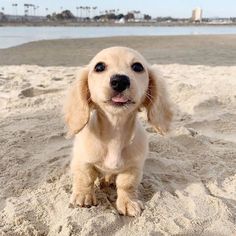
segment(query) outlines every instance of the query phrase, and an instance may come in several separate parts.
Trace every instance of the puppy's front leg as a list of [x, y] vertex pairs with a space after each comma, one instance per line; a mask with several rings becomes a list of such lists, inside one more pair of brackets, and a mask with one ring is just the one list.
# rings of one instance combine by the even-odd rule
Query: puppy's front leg
[[88, 164], [83, 165], [76, 168], [73, 168], [73, 185], [72, 189], [73, 189], [71, 198], [70, 203], [73, 207], [78, 205], [82, 207], [89, 207], [93, 205], [97, 205], [97, 202], [94, 190], [94, 182], [96, 179], [98, 175], [97, 171], [95, 169], [92, 165]]
[[137, 199], [137, 191], [138, 185], [140, 182], [142, 175], [142, 171], [139, 169], [133, 168], [119, 174], [118, 175], [116, 180], [117, 192], [118, 198], [117, 196], [116, 207], [120, 214], [131, 216], [136, 216], [140, 215], [143, 208], [143, 206], [142, 202]]

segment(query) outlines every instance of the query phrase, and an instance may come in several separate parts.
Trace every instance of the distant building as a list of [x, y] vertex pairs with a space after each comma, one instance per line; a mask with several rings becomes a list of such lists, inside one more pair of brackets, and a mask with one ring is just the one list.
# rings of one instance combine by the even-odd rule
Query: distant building
[[0, 21], [11, 22], [41, 22], [47, 19], [45, 18], [47, 17], [41, 16], [27, 16], [23, 15], [25, 16], [17, 15], [1, 15], [1, 11], [0, 13]]
[[125, 24], [125, 18], [123, 17], [120, 19], [115, 21], [115, 23], [120, 24]]
[[201, 22], [202, 20], [202, 14], [203, 12], [201, 8], [199, 7], [195, 8], [192, 12], [192, 21], [195, 22]]

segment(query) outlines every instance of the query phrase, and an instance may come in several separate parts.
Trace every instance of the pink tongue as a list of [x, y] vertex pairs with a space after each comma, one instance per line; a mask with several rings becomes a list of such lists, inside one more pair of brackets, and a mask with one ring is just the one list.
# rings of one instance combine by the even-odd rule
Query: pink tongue
[[113, 102], [126, 103], [128, 100], [129, 99], [120, 94], [116, 95], [118, 96], [112, 97], [112, 100]]

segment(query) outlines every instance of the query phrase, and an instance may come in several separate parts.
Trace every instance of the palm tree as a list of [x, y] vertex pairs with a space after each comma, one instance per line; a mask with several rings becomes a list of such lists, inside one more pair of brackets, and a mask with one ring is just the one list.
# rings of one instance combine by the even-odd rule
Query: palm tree
[[[17, 8], [18, 4], [17, 3], [13, 3], [12, 5], [13, 9], [13, 14], [17, 15]], [[15, 11], [14, 9], [15, 7]]]
[[89, 19], [91, 15], [90, 16], [92, 8], [93, 7], [89, 7], [88, 11], [89, 13]]
[[88, 10], [88, 7], [86, 5], [84, 8], [85, 11], [84, 18], [87, 18], [88, 11], [87, 13]]
[[29, 10], [27, 9], [24, 10], [25, 16], [28, 16]]
[[95, 17], [96, 13], [97, 6], [92, 8], [93, 10], [93, 17]]
[[87, 12], [86, 13], [86, 17], [90, 18], [90, 7], [88, 5], [86, 8]]
[[29, 5], [29, 6], [31, 10], [31, 15], [33, 15], [34, 14], [35, 16], [35, 8], [34, 10], [35, 6], [36, 5], [30, 4]]
[[85, 11], [85, 14], [83, 14], [83, 18], [86, 18], [86, 7], [84, 7], [86, 6], [82, 7], [83, 11]]
[[24, 4], [24, 11], [26, 16], [31, 14], [32, 15], [33, 15], [34, 5], [32, 4]]
[[4, 14], [5, 8], [3, 6], [1, 9], [3, 14]]
[[24, 4], [24, 10], [25, 16], [27, 16], [29, 12], [29, 4]]
[[82, 6], [78, 7], [80, 8], [80, 19], [82, 19], [82, 13], [83, 7]]
[[141, 11], [138, 11], [137, 14], [138, 14], [138, 18], [141, 19]]
[[83, 8], [83, 18], [87, 18], [86, 17], [87, 12], [86, 14], [87, 11], [87, 7], [85, 5]]
[[79, 8], [77, 5], [76, 9], [76, 13], [78, 19], [78, 14]]
[[39, 10], [39, 6], [34, 6], [33, 8], [34, 12], [34, 16], [36, 16], [36, 12], [38, 8]]

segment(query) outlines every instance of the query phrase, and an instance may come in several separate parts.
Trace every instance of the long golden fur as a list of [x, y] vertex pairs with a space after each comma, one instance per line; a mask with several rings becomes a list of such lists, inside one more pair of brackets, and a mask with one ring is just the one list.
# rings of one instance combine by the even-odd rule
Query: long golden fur
[[[146, 108], [148, 120], [155, 129], [162, 134], [167, 132], [172, 118], [172, 114], [166, 91], [164, 82], [159, 76], [155, 65], [151, 66], [146, 61], [139, 53], [132, 49], [123, 47], [111, 47], [103, 50], [94, 57], [89, 64], [80, 70], [76, 80], [69, 90], [68, 96], [64, 107], [65, 119], [69, 130], [69, 134], [75, 136], [71, 166], [73, 177], [73, 192], [71, 198], [71, 204], [82, 206], [89, 206], [97, 204], [94, 188], [94, 182], [99, 175], [104, 174], [106, 181], [115, 176], [115, 180], [117, 191], [117, 198], [116, 205], [118, 212], [124, 215], [135, 216], [140, 215], [143, 207], [142, 203], [137, 199], [137, 188], [142, 178], [143, 166], [148, 153], [148, 143], [145, 131], [138, 120], [136, 115], [141, 108]], [[110, 84], [111, 77], [117, 74], [127, 76], [130, 80], [130, 86], [119, 94], [115, 93]], [[138, 72], [133, 70], [132, 65], [137, 62], [143, 66], [144, 71]], [[94, 69], [99, 62], [104, 63], [105, 67], [104, 71], [98, 72]], [[120, 96], [123, 103], [118, 105], [112, 101], [115, 96]]]

